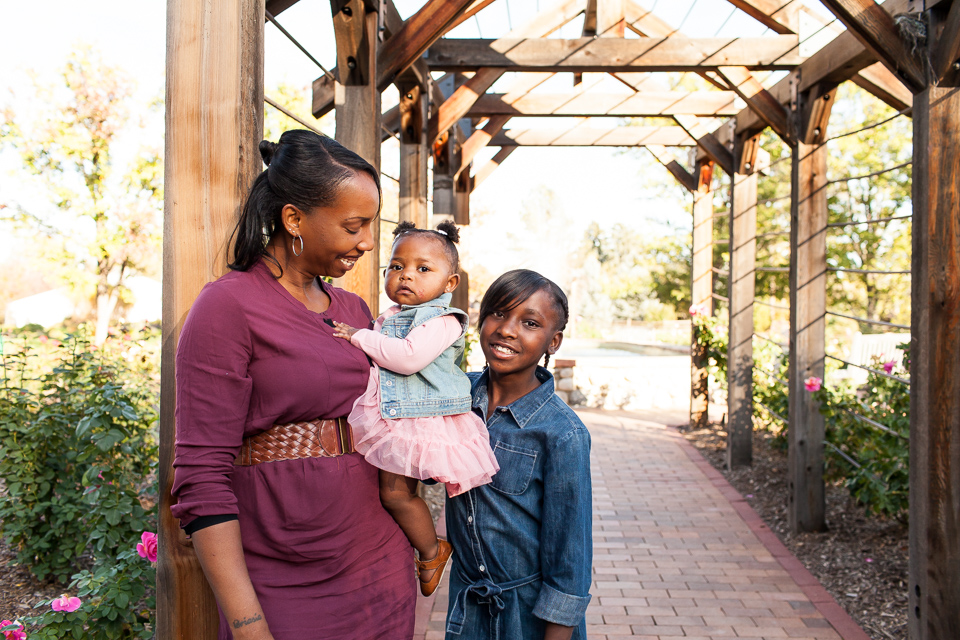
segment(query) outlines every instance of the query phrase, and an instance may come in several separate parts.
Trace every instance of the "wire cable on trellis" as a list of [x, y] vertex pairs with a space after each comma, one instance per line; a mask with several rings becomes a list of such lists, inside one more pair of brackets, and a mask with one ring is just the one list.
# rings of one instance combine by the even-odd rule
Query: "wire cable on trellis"
[[381, 175], [399, 184], [400, 181], [396, 178], [388, 174], [381, 171]]
[[508, 20], [508, 26], [510, 31], [512, 32], [513, 30], [512, 19], [510, 9], [510, 4], [509, 0], [505, 3], [505, 4]]
[[788, 200], [791, 198], [791, 194], [787, 194], [787, 195], [765, 200], [757, 204], [762, 204], [766, 206], [769, 206], [773, 204], [784, 200]]
[[898, 324], [875, 320], [871, 320], [863, 318], [852, 316], [830, 311], [826, 311], [825, 314], [844, 318], [873, 325], [910, 330], [910, 326]]
[[856, 269], [835, 267], [827, 267], [827, 271], [833, 272], [848, 273], [871, 274], [876, 274], [885, 275], [889, 274], [896, 275], [900, 275], [904, 274], [909, 275], [913, 272], [909, 271], [893, 271], [871, 270]]
[[835, 18], [824, 24], [818, 29], [814, 31], [805, 38], [799, 41], [789, 49], [778, 56], [773, 62], [776, 62], [801, 46], [808, 41], [839, 20]]
[[312, 125], [303, 119], [291, 112], [269, 97], [265, 96], [264, 99], [265, 103], [271, 106], [290, 118], [318, 134], [327, 138], [327, 135], [318, 128]]
[[878, 430], [905, 440], [909, 440], [909, 437], [899, 433], [882, 424], [844, 407], [840, 407], [840, 409]]
[[734, 7], [731, 12], [716, 31], [713, 37], [717, 37], [736, 12], [738, 11], [737, 7]]
[[730, 238], [720, 238], [718, 239], [714, 239], [712, 244], [723, 244], [728, 243], [730, 242]]
[[821, 146], [831, 141], [857, 134], [876, 128], [912, 111], [912, 107], [907, 107], [888, 118], [862, 127], [851, 131], [840, 133], [828, 138], [821, 143]]
[[891, 221], [909, 219], [913, 217], [912, 213], [905, 215], [859, 221], [854, 221], [831, 223], [825, 225], [829, 228], [837, 228], [849, 226], [874, 224]]
[[400, 138], [398, 133], [393, 131], [385, 125], [386, 124], [381, 123], [381, 127], [383, 131], [392, 137], [398, 140], [399, 142]]
[[908, 386], [910, 385], [910, 381], [906, 379], [902, 378], [868, 366], [858, 364], [833, 356], [829, 354], [825, 354], [825, 357], [842, 363], [851, 366], [889, 378], [900, 382]]
[[760, 367], [754, 365], [754, 370], [758, 371], [779, 382], [785, 386], [789, 386], [787, 382], [775, 374]]
[[381, 222], [384, 222], [392, 224], [397, 225], [399, 224], [399, 220], [393, 220], [380, 217]]
[[857, 461], [851, 457], [829, 441], [824, 440], [824, 444], [837, 453], [849, 463], [856, 467], [857, 469], [861, 469], [862, 465]]
[[785, 154], [779, 158], [775, 161], [769, 164], [764, 170], [768, 170], [785, 161], [791, 159], [792, 155], [790, 154]]
[[730, 274], [729, 270], [725, 270], [715, 267], [711, 267], [711, 270], [716, 274], [722, 277], [726, 277], [730, 275]]
[[287, 31], [282, 27], [276, 19], [269, 11], [265, 11], [265, 15], [270, 22], [298, 48], [313, 62], [317, 65], [328, 79], [335, 80], [333, 74], [329, 71], [305, 48]]
[[713, 220], [713, 219], [717, 219], [729, 216], [729, 211], [730, 210], [722, 212], [713, 214], [710, 219]]
[[776, 303], [771, 303], [760, 300], [754, 300], [754, 304], [756, 304], [767, 307], [782, 310], [789, 311], [790, 307], [789, 306], [774, 304]]
[[788, 345], [786, 345], [770, 338], [762, 334], [757, 333], [753, 333], [753, 336], [774, 345], [778, 347], [785, 352], [787, 352], [789, 348]]
[[784, 273], [789, 272], [789, 267], [755, 267], [755, 271], [765, 272]]
[[699, 0], [694, 0], [683, 19], [681, 21], [673, 33], [676, 33], [681, 31], [692, 13], [694, 8], [698, 5]]
[[836, 183], [847, 182], [879, 176], [903, 168], [912, 164], [912, 160], [911, 160], [895, 166], [867, 174], [851, 176], [827, 181], [824, 185], [825, 187]]
[[776, 231], [763, 233], [756, 236], [757, 239], [768, 237], [779, 237], [786, 236], [790, 234], [790, 230], [786, 230], [782, 231]]
[[714, 292], [712, 292], [711, 295], [712, 298], [720, 300], [724, 302], [729, 303], [729, 298], [721, 295]]
[[474, 16], [473, 16], [478, 32], [478, 34], [479, 38], [483, 39], [481, 28], [478, 17], [478, 14], [474, 14]]
[[763, 403], [755, 399], [753, 399], [754, 404], [758, 405], [766, 411], [772, 416], [779, 420], [785, 424], [788, 424], [788, 420], [772, 409]]

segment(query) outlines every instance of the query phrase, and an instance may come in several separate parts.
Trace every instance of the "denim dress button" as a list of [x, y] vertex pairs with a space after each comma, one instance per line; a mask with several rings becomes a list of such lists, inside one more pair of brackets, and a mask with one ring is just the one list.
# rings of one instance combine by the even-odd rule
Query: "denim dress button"
[[392, 415], [396, 415], [397, 411], [396, 409], [390, 409], [389, 413]]
[[480, 565], [479, 567], [479, 571], [481, 572], [485, 572], [485, 567], [484, 565]]
[[473, 517], [468, 515], [467, 520], [468, 523], [472, 523], [473, 521]]

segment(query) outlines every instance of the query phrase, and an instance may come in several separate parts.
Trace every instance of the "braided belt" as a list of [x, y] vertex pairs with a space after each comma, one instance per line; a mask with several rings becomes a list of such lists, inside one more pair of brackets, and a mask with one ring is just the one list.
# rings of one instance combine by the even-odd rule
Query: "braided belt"
[[233, 463], [237, 466], [249, 466], [266, 462], [313, 457], [335, 457], [354, 452], [352, 431], [344, 416], [336, 419], [317, 420], [276, 425], [261, 433], [243, 439], [239, 454]]

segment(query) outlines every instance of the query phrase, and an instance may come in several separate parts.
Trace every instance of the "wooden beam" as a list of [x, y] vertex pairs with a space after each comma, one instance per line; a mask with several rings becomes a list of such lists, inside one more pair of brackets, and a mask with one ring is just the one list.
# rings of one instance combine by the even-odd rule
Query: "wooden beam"
[[[337, 42], [339, 77], [362, 84], [343, 84], [337, 82], [335, 88], [336, 122], [336, 139], [347, 148], [355, 152], [379, 170], [382, 133], [381, 122], [381, 92], [374, 80], [380, 76], [378, 68], [378, 13], [365, 11], [363, 0], [350, 0], [334, 16], [334, 31]], [[337, 285], [357, 294], [365, 301], [373, 314], [378, 316], [379, 298], [379, 217], [372, 224], [374, 248], [365, 254], [343, 278], [337, 280]], [[357, 74], [351, 73], [359, 69], [364, 71]]]
[[469, 117], [483, 117], [495, 115], [508, 115], [514, 117], [593, 117], [606, 116], [629, 117], [656, 117], [678, 115], [713, 116], [728, 116], [737, 114], [740, 110], [736, 104], [736, 94], [732, 92], [699, 91], [695, 92], [643, 92], [635, 94], [600, 94], [589, 92], [573, 94], [547, 94], [533, 93], [507, 103], [502, 94], [488, 94], [480, 96], [465, 115]]
[[516, 39], [484, 40], [475, 39], [439, 40], [428, 51], [426, 58], [430, 70], [469, 71], [484, 67], [500, 67], [508, 71], [600, 72], [635, 71], [694, 71], [702, 69], [713, 70], [720, 66], [743, 66], [752, 69], [791, 69], [804, 61], [797, 51], [798, 40], [797, 36], [772, 36], [761, 38], [649, 38], [627, 39], [610, 38], [546, 39]]
[[516, 129], [504, 130], [489, 143], [493, 146], [594, 146], [617, 147], [637, 147], [651, 144], [665, 146], [692, 146], [696, 143], [681, 127], [667, 127], [623, 126], [609, 129], [603, 129], [580, 127], [564, 130], [538, 129], [520, 130]]
[[928, 84], [922, 64], [916, 54], [900, 35], [891, 15], [883, 6], [879, 5], [873, 0], [821, 0], [823, 5], [835, 15], [857, 39], [894, 73], [911, 91], [919, 92]]
[[471, 164], [479, 151], [489, 145], [491, 139], [502, 130], [503, 126], [510, 120], [510, 116], [493, 116], [488, 121], [484, 127], [474, 131], [468, 139], [463, 144], [461, 148], [461, 169], [455, 173], [455, 180], [459, 178], [461, 172]]
[[[693, 193], [692, 269], [691, 296], [692, 304], [699, 307], [706, 316], [712, 316], [714, 308], [713, 293], [714, 276], [713, 269], [713, 199], [712, 182], [714, 165], [711, 161], [698, 163], [695, 174], [696, 188]], [[709, 421], [709, 358], [705, 347], [701, 346], [697, 340], [694, 327], [691, 337], [691, 390], [690, 423], [692, 429], [706, 428]]]
[[448, 30], [452, 30], [464, 22], [469, 19], [494, 2], [496, 0], [474, 0], [463, 12], [460, 16], [453, 21]]
[[794, 0], [727, 0], [732, 4], [778, 34], [798, 34], [798, 15], [799, 3]]
[[157, 638], [163, 640], [179, 639], [216, 640], [219, 623], [218, 609], [190, 542], [171, 514], [175, 425], [175, 357], [179, 331], [191, 306], [204, 285], [225, 273], [228, 260], [228, 241], [251, 183], [264, 168], [257, 148], [263, 134], [263, 112], [264, 0], [167, 0], [167, 31], [164, 196], [162, 363], [159, 432], [159, 555], [157, 569]]
[[830, 117], [836, 96], [837, 87], [823, 86], [815, 86], [807, 92], [803, 101], [803, 113], [800, 120], [804, 127], [799, 133], [800, 139], [807, 145], [823, 144], [827, 138], [827, 130]]
[[752, 381], [753, 377], [753, 307], [755, 291], [756, 225], [758, 173], [752, 172], [748, 174], [734, 173], [731, 177], [731, 204], [729, 234], [730, 271], [729, 276], [729, 331], [727, 381], [728, 386], [727, 469], [752, 464], [753, 408]]
[[665, 147], [658, 145], [647, 145], [646, 148], [654, 157], [659, 162], [671, 173], [681, 186], [692, 192], [696, 192], [699, 188], [698, 179], [679, 163], [673, 155]]
[[287, 9], [296, 4], [298, 0], [266, 0], [265, 5], [265, 10], [272, 15], [276, 16]]
[[471, 2], [471, 0], [428, 0], [418, 12], [409, 18], [397, 32], [384, 42], [379, 51], [377, 62], [378, 71], [377, 78], [377, 88], [381, 91], [391, 84], [396, 76], [412, 64], [434, 43], [448, 30], [453, 22]]
[[908, 628], [910, 640], [935, 640], [960, 637], [960, 505], [960, 424], [960, 253], [960, 142], [960, 92], [954, 76], [948, 75], [949, 80], [915, 95], [913, 106], [913, 231], [911, 305], [909, 485], [909, 585]]
[[743, 67], [720, 67], [718, 71], [719, 75], [726, 80], [732, 90], [743, 99], [762, 121], [771, 127], [778, 136], [789, 144], [795, 137], [790, 126], [787, 110], [773, 94], [766, 90], [760, 82], [754, 78], [750, 71]]
[[703, 152], [706, 158], [715, 163], [728, 175], [735, 174], [734, 158], [730, 149], [713, 133], [705, 130], [706, 129], [695, 117], [678, 115], [673, 118], [692, 138], [696, 140], [696, 144]]
[[[960, 58], [960, 2], [954, 1], [951, 5], [948, 13], [940, 31], [940, 35], [931, 48], [931, 72], [935, 82], [940, 83], [951, 69], [952, 65]], [[936, 31], [928, 27], [928, 33]]]
[[427, 117], [428, 101], [426, 93], [418, 84], [399, 85], [400, 97], [398, 108], [400, 154], [399, 181], [399, 221], [411, 221], [419, 228], [425, 228], [428, 224], [428, 163], [429, 147], [427, 143], [425, 124]]
[[898, 112], [906, 110], [912, 106], [913, 94], [881, 63], [877, 62], [870, 66], [863, 69], [852, 77], [851, 81], [881, 100]]
[[516, 150], [517, 146], [503, 146], [500, 150], [493, 158], [482, 166], [472, 178], [473, 191], [484, 181], [504, 162], [506, 158]]
[[826, 242], [828, 217], [827, 198], [827, 145], [810, 145], [800, 142], [791, 147], [791, 164], [790, 301], [788, 448], [788, 485], [792, 488], [788, 506], [788, 519], [793, 532], [822, 531], [825, 527], [824, 474], [824, 418], [812, 393], [805, 389], [805, 380], [813, 377], [824, 379], [826, 308]]

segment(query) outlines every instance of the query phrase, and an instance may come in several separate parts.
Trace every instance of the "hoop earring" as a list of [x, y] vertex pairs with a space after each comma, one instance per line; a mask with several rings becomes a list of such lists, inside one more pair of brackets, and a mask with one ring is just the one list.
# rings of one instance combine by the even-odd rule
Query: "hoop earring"
[[[292, 245], [292, 251], [295, 256], [299, 256], [302, 254], [304, 246], [302, 236], [298, 235], [294, 238]], [[299, 253], [296, 249], [296, 242], [298, 239], [300, 242], [300, 250]]]

